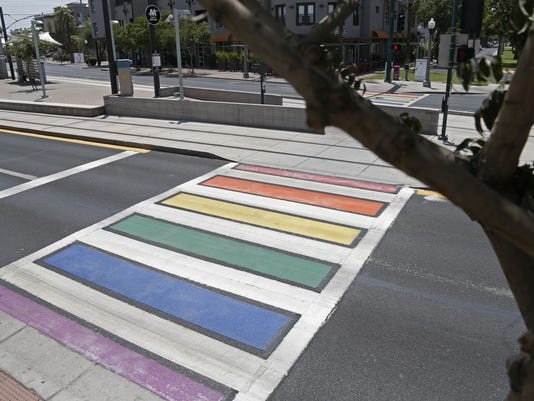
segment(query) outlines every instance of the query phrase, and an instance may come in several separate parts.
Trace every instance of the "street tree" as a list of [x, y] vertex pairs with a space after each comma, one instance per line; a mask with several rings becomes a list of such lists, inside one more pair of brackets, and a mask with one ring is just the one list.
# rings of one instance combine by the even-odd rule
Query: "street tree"
[[[8, 53], [18, 61], [20, 61], [27, 74], [31, 68], [31, 64], [36, 62], [36, 53], [35, 44], [32, 35], [31, 30], [27, 29], [19, 32], [11, 37], [9, 42], [9, 46], [7, 49]], [[49, 50], [51, 46], [49, 43], [39, 40], [39, 49], [40, 55], [44, 54]]]
[[[492, 132], [486, 142], [478, 141], [475, 146], [466, 146], [473, 153], [452, 152], [430, 141], [361, 97], [353, 87], [358, 83], [352, 70], [333, 71], [321, 46], [322, 38], [346, 19], [360, 0], [347, 0], [325, 19], [314, 26], [309, 34], [301, 36], [291, 33], [256, 0], [199, 0], [217, 22], [228, 28], [237, 39], [247, 43], [249, 47], [279, 74], [288, 80], [305, 100], [308, 126], [318, 132], [324, 132], [326, 125], [339, 127], [387, 162], [423, 182], [445, 196], [481, 225], [495, 250], [528, 330], [534, 331], [534, 170], [532, 165], [518, 166], [520, 155], [527, 141], [534, 119], [534, 41], [533, 10], [524, 8], [526, 0], [519, 0], [529, 18], [525, 20], [529, 27], [526, 31], [527, 38], [509, 89], [503, 96], [494, 96], [501, 99], [500, 107], [493, 107], [494, 118], [484, 118]], [[521, 338], [521, 355], [510, 363], [509, 373], [511, 384], [510, 400], [534, 400], [534, 334], [528, 334]], [[479, 67], [479, 75], [499, 75], [491, 63], [481, 63]], [[500, 102], [489, 102], [492, 106]]]
[[180, 23], [180, 45], [183, 50], [186, 51], [189, 56], [190, 62], [191, 72], [194, 73], [194, 60], [195, 52], [198, 47], [208, 46], [210, 43], [210, 33], [208, 24], [205, 21], [201, 22], [195, 22], [186, 19]]
[[485, 5], [481, 36], [487, 39], [499, 39], [499, 54], [502, 54], [504, 41], [509, 41], [518, 55], [524, 45], [525, 35], [520, 33], [524, 27], [523, 14], [521, 8], [528, 10], [533, 8], [534, 0], [528, 0], [524, 1], [522, 6], [517, 0], [486, 0]]
[[435, 30], [438, 34], [444, 34], [450, 31], [451, 25], [452, 13], [451, 0], [415, 0], [413, 6], [415, 13], [416, 20], [425, 27], [428, 21], [433, 17], [436, 23]]
[[76, 32], [77, 23], [71, 9], [60, 6], [54, 8], [54, 31], [50, 34], [55, 40], [62, 44], [66, 55], [70, 57], [72, 62], [73, 53], [76, 49], [76, 43], [74, 39]]
[[84, 50], [84, 53], [89, 51], [89, 49], [95, 49], [95, 41], [92, 33], [91, 24], [88, 20], [82, 27], [80, 27], [77, 31], [72, 37], [73, 42], [74, 41], [76, 48], [80, 50]]

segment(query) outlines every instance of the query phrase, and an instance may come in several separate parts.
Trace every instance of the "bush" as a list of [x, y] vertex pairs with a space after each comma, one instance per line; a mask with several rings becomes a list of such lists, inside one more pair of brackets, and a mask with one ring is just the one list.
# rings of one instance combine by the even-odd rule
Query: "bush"
[[213, 69], [217, 68], [217, 55], [212, 53], [207, 56], [206, 60], [208, 68]]
[[223, 71], [228, 69], [228, 59], [229, 61], [228, 53], [223, 51], [217, 51], [215, 56], [216, 58], [216, 63], [217, 69]]
[[89, 66], [95, 66], [97, 63], [97, 58], [93, 56], [88, 56], [86, 60], [86, 64]]

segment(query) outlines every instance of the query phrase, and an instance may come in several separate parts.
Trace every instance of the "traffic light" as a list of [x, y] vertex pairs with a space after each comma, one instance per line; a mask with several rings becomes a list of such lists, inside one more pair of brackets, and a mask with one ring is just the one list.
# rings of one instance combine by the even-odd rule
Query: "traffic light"
[[462, 45], [457, 48], [457, 50], [456, 59], [457, 63], [461, 63], [469, 61], [470, 59], [474, 57], [474, 48], [470, 48], [466, 45]]
[[397, 44], [393, 44], [392, 47], [394, 53], [398, 52], [400, 50], [400, 46]]
[[405, 28], [405, 14], [400, 12], [397, 18], [397, 32], [403, 32]]

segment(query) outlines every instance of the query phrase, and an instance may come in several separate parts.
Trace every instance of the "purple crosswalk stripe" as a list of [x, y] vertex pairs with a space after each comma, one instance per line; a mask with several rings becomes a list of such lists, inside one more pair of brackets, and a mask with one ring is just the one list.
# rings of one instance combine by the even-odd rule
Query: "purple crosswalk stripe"
[[[41, 305], [5, 287], [0, 285], [0, 310], [25, 323], [62, 344], [72, 350], [129, 380], [153, 392], [163, 398], [170, 401], [225, 401], [232, 398], [233, 390], [220, 391], [199, 382], [181, 373], [175, 371], [124, 346], [69, 319], [64, 316]], [[225, 388], [221, 384], [216, 387]]]

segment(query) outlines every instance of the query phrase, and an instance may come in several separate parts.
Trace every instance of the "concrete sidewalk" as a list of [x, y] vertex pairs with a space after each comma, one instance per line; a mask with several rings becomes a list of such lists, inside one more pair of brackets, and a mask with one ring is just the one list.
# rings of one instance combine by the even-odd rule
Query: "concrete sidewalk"
[[[210, 155], [234, 161], [312, 171], [324, 174], [377, 181], [419, 187], [424, 185], [384, 162], [344, 132], [335, 128], [328, 128], [324, 136], [309, 133], [173, 120], [163, 120], [102, 115], [90, 118], [0, 110], [1, 127], [5, 129], [15, 129], [88, 139], [190, 154]], [[41, 99], [42, 91], [31, 90], [31, 86], [21, 86], [10, 80], [0, 80], [0, 100], [13, 100], [31, 102], [46, 102], [72, 105], [99, 106], [103, 105], [103, 96], [111, 94], [108, 82], [64, 78], [50, 76], [46, 86], [48, 97]], [[447, 128], [448, 142], [443, 144], [436, 136], [426, 136], [431, 140], [452, 149], [464, 139], [477, 136], [472, 116], [449, 115]], [[368, 86], [368, 91], [392, 90], [407, 91], [422, 87], [421, 83], [400, 81], [392, 84], [371, 82]], [[243, 79], [241, 72], [224, 72], [209, 70], [197, 70], [195, 74], [217, 78]], [[135, 84], [135, 97], [153, 97], [153, 87]], [[534, 140], [529, 140], [521, 157], [522, 162], [532, 161], [534, 157]], [[432, 89], [425, 88], [426, 92], [443, 89], [437, 84]], [[272, 81], [285, 82], [282, 78], [268, 77]], [[258, 78], [251, 74], [251, 79]]]

